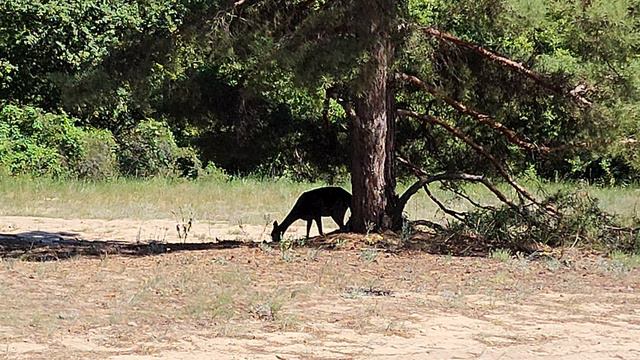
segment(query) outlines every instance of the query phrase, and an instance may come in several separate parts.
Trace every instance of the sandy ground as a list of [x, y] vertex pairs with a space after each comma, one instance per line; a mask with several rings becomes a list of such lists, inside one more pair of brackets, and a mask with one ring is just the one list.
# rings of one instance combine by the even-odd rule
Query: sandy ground
[[[408, 250], [389, 252], [367, 246], [363, 239], [337, 234], [292, 250], [256, 245], [255, 241], [268, 238], [269, 226], [194, 223], [184, 246], [177, 233], [175, 220], [142, 221], [1, 217], [0, 222], [0, 334], [0, 359], [498, 359], [640, 359], [640, 272], [596, 255], [569, 250], [559, 258], [495, 260], [484, 257], [454, 257]], [[304, 222], [291, 231], [292, 236], [304, 235]]]

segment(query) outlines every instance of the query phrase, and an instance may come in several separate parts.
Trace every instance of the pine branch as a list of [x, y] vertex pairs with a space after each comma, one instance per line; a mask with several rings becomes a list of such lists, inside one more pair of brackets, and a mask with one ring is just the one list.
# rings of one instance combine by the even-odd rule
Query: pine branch
[[497, 209], [495, 207], [487, 205], [483, 205], [479, 203], [473, 199], [467, 194], [462, 190], [458, 189], [457, 189], [450, 184], [443, 184], [444, 188], [449, 191], [453, 192], [456, 195], [466, 200], [473, 206], [477, 208], [478, 208], [491, 211], [496, 211]]
[[457, 138], [461, 140], [487, 159], [491, 163], [501, 176], [509, 185], [515, 189], [518, 194], [552, 214], [557, 216], [557, 211], [550, 206], [544, 206], [537, 201], [534, 196], [515, 181], [501, 162], [490, 153], [481, 145], [477, 143], [469, 136], [457, 128], [452, 126], [439, 118], [428, 115], [422, 115], [414, 111], [402, 109], [398, 109], [398, 114], [401, 116], [407, 116], [428, 122], [432, 124], [440, 126]]
[[448, 208], [436, 197], [433, 195], [429, 189], [428, 185], [424, 184], [423, 188], [427, 195], [442, 211], [448, 215], [453, 217], [458, 220], [462, 222], [464, 222], [464, 216], [465, 214]]
[[402, 157], [398, 156], [397, 159], [401, 164], [407, 167], [418, 177], [418, 181], [413, 184], [399, 197], [398, 204], [403, 207], [404, 207], [410, 198], [412, 196], [421, 188], [431, 183], [441, 181], [458, 181], [477, 182], [482, 184], [496, 196], [501, 201], [510, 207], [519, 212], [519, 207], [511, 201], [488, 179], [484, 176], [464, 173], [444, 173], [428, 176], [426, 172]]
[[590, 107], [593, 103], [581, 96], [579, 92], [574, 90], [568, 92], [560, 86], [551, 82], [542, 75], [527, 68], [523, 64], [510, 59], [507, 57], [484, 48], [482, 46], [465, 41], [449, 33], [430, 27], [426, 27], [421, 29], [426, 35], [436, 38], [439, 40], [449, 42], [461, 47], [468, 49], [496, 63], [509, 68], [531, 79], [540, 85], [554, 92], [570, 98], [583, 107]]
[[545, 153], [549, 153], [551, 149], [545, 146], [540, 146], [526, 141], [521, 138], [518, 133], [502, 124], [491, 117], [467, 106], [444, 94], [431, 84], [425, 82], [415, 76], [410, 75], [403, 73], [398, 73], [396, 77], [422, 89], [441, 99], [446, 103], [459, 112], [463, 114], [471, 116], [483, 124], [488, 126], [504, 135], [508, 141], [527, 150], [537, 151]]

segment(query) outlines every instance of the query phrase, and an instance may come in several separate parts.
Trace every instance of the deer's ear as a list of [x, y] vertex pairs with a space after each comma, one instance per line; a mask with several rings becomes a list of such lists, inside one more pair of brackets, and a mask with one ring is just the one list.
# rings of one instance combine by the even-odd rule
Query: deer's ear
[[278, 225], [277, 221], [274, 221], [273, 224], [274, 227], [277, 227]]

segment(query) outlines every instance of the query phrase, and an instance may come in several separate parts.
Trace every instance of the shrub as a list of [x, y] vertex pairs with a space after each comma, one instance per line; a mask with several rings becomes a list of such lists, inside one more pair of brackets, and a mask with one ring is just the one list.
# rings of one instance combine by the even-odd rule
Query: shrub
[[200, 172], [198, 179], [201, 180], [216, 182], [220, 182], [229, 181], [230, 177], [225, 170], [217, 166], [213, 163], [208, 163], [206, 167]]
[[611, 251], [615, 250], [634, 253], [640, 252], [640, 230], [637, 226], [637, 219], [633, 219], [636, 227], [627, 227], [622, 225], [622, 219], [601, 209], [597, 200], [584, 191], [568, 192], [560, 191], [546, 198], [541, 204], [551, 205], [557, 210], [558, 216], [553, 216], [538, 207], [523, 207], [518, 210], [505, 206], [494, 209], [478, 209], [467, 214], [464, 221], [455, 221], [447, 231], [454, 235], [466, 234], [494, 248], [512, 249], [516, 251], [531, 251], [529, 244], [533, 241], [552, 246], [576, 245]]
[[202, 163], [197, 153], [193, 148], [189, 147], [179, 148], [179, 149], [175, 163], [175, 170], [178, 176], [194, 179], [197, 178], [203, 174]]
[[84, 131], [73, 124], [75, 120], [63, 113], [59, 114], [47, 113], [39, 109], [31, 107], [21, 107], [13, 105], [5, 105], [0, 111], [0, 162], [12, 174], [47, 175], [58, 176], [67, 175], [73, 172], [73, 168], [82, 155], [81, 141]]
[[118, 164], [116, 152], [118, 146], [111, 132], [107, 130], [89, 129], [84, 132], [81, 140], [82, 150], [82, 154], [75, 166], [76, 173], [81, 178], [100, 180], [116, 177], [118, 173]]
[[164, 122], [148, 119], [141, 122], [134, 128], [124, 134], [120, 139], [119, 163], [121, 172], [126, 175], [131, 176], [149, 177], [159, 175], [174, 175], [178, 169], [188, 175], [191, 167], [198, 167], [199, 163], [194, 153], [184, 148], [178, 147], [171, 131]]

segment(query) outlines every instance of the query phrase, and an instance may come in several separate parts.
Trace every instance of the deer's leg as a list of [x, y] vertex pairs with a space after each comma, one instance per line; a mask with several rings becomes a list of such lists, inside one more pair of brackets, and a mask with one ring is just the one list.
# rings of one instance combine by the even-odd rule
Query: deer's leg
[[313, 220], [309, 219], [311, 220], [307, 220], [307, 225], [306, 238], [309, 239], [310, 230], [312, 225]]
[[321, 217], [317, 217], [315, 220], [317, 225], [320, 236], [324, 236], [322, 229], [322, 224]]
[[339, 214], [336, 213], [331, 216], [334, 221], [339, 227], [339, 228], [342, 232], [344, 229], [343, 215], [341, 218], [340, 214]]
[[332, 218], [336, 223], [339, 227], [340, 231], [345, 231], [346, 229], [344, 221], [344, 219], [346, 212], [347, 208], [337, 208], [333, 211]]

